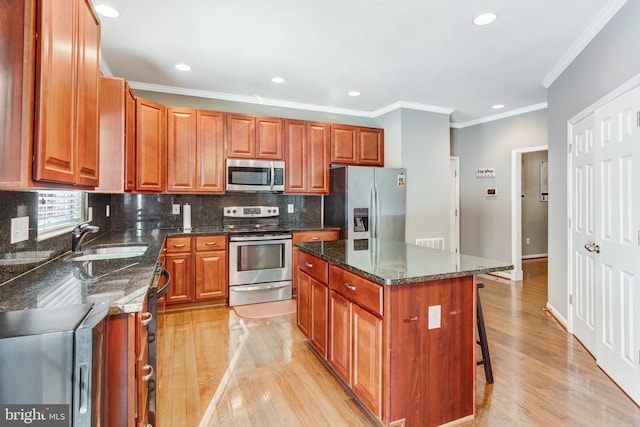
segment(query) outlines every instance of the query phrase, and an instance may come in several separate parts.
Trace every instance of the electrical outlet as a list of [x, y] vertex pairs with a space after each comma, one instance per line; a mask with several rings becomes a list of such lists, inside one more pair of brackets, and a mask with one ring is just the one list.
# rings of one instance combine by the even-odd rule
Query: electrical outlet
[[288, 204], [287, 209], [288, 213], [294, 213], [294, 205], [292, 204]]
[[107, 204], [106, 206], [105, 213], [105, 217], [110, 217], [110, 205]]
[[175, 203], [173, 204], [172, 205], [172, 214], [174, 215], [178, 215], [180, 214], [180, 210], [181, 206], [179, 203]]
[[525, 242], [528, 246], [530, 243], [530, 238], [528, 237], [526, 237]]
[[89, 222], [93, 220], [93, 207], [88, 207], [87, 217], [87, 221], [89, 221]]
[[429, 320], [428, 325], [428, 329], [436, 329], [441, 327], [441, 307], [442, 306], [439, 305], [435, 306], [429, 306], [428, 314]]
[[28, 240], [29, 236], [29, 216], [14, 218], [11, 219], [11, 235], [10, 242], [11, 244], [23, 241]]

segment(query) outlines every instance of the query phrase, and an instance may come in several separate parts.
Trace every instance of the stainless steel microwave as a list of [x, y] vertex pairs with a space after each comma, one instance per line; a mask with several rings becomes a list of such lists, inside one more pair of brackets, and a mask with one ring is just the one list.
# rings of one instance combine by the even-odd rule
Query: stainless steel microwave
[[285, 161], [280, 161], [237, 159], [227, 159], [226, 166], [226, 191], [267, 192], [283, 192], [285, 181]]

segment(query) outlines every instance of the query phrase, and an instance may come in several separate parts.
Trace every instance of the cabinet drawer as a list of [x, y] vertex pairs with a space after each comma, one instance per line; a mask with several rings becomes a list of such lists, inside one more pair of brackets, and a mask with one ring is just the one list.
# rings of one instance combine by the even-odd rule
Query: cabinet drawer
[[168, 252], [170, 253], [179, 252], [191, 252], [191, 237], [171, 237], [167, 239], [166, 247]]
[[383, 316], [383, 288], [384, 287], [343, 269], [332, 265], [330, 269], [329, 287], [360, 306], [379, 316]]
[[328, 263], [318, 258], [303, 251], [299, 251], [298, 258], [298, 268], [308, 274], [315, 279], [324, 284], [327, 284], [328, 280]]
[[339, 230], [329, 230], [325, 231], [320, 231], [298, 232], [293, 232], [293, 243], [300, 242], [326, 241], [333, 240], [338, 240], [339, 234]]
[[222, 250], [226, 248], [226, 235], [212, 235], [210, 236], [199, 236], [195, 238], [196, 242], [196, 251], [201, 251]]

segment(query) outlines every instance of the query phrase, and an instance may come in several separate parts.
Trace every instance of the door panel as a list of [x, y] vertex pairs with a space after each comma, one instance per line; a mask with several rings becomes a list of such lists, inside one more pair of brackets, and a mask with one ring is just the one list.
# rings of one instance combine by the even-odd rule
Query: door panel
[[591, 114], [573, 127], [571, 165], [572, 186], [571, 191], [573, 208], [571, 213], [572, 219], [572, 245], [571, 249], [572, 275], [571, 292], [573, 296], [573, 312], [572, 321], [574, 334], [591, 353], [595, 353], [596, 324], [595, 311], [595, 253], [586, 251], [585, 245], [594, 242], [594, 214], [594, 140], [593, 117]]

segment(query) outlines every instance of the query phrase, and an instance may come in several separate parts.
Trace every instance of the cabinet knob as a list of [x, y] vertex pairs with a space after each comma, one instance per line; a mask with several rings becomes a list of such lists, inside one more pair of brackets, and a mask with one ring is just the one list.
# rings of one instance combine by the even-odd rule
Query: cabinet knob
[[356, 286], [354, 286], [348, 283], [344, 283], [345, 287], [350, 290], [353, 291], [357, 290], [356, 289]]
[[320, 237], [316, 236], [311, 237], [312, 240], [320, 240]]
[[205, 245], [212, 246], [212, 245], [216, 245], [218, 243], [215, 241], [211, 242], [206, 242]]
[[147, 326], [152, 320], [153, 318], [153, 314], [150, 312], [143, 312], [145, 313], [141, 313], [141, 323], [143, 326]]
[[148, 364], [147, 364], [142, 367], [142, 371], [144, 372], [148, 372], [148, 373], [143, 375], [141, 379], [145, 382], [149, 381], [152, 377], [154, 372], [154, 370], [152, 366]]
[[313, 264], [306, 262], [305, 265], [307, 268], [313, 268]]

